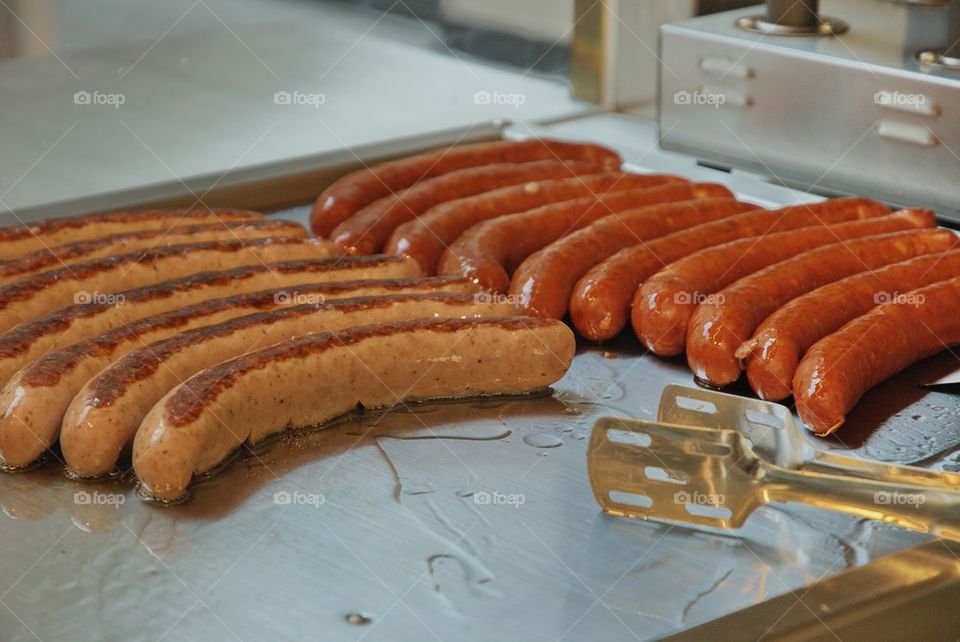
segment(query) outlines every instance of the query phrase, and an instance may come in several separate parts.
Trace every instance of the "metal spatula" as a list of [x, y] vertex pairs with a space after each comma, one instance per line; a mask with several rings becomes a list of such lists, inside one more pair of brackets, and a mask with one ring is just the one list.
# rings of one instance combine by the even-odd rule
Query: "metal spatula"
[[788, 409], [776, 404], [699, 389], [670, 385], [663, 392], [656, 422], [602, 417], [593, 428], [588, 454], [588, 469], [594, 494], [603, 509], [613, 514], [726, 529], [739, 528], [754, 509], [771, 502], [801, 502], [960, 541], [960, 475], [856, 459], [822, 452], [808, 444]]

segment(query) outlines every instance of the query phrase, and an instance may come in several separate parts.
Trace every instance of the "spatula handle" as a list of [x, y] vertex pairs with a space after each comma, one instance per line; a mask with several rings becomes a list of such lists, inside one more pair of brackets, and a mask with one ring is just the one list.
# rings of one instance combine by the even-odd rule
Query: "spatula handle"
[[761, 473], [763, 502], [798, 502], [894, 524], [914, 531], [925, 532], [953, 540], [960, 540], [960, 492], [948, 489], [939, 489], [913, 484], [898, 484], [857, 477], [794, 471], [771, 466]]
[[811, 463], [869, 479], [901, 485], [906, 484], [926, 487], [945, 488], [960, 490], [960, 475], [954, 473], [940, 472], [913, 466], [896, 465], [833, 454], [828, 452], [818, 451], [814, 459]]

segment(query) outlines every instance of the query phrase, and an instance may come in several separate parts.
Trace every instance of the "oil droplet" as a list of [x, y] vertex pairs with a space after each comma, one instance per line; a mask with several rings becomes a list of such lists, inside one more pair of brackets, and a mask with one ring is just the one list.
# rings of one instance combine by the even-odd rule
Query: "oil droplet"
[[561, 446], [563, 443], [561, 439], [548, 433], [539, 432], [526, 435], [523, 438], [523, 442], [528, 445], [537, 448], [553, 448]]
[[346, 621], [352, 624], [357, 625], [364, 625], [368, 624], [372, 622], [372, 618], [364, 614], [360, 613], [350, 613], [346, 615]]

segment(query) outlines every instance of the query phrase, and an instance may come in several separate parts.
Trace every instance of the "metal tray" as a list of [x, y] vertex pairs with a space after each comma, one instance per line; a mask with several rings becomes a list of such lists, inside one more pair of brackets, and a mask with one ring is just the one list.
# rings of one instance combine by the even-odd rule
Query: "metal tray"
[[[930, 589], [929, 578], [909, 567], [870, 564], [906, 554], [943, 564], [942, 583], [955, 587], [957, 563], [954, 549], [896, 528], [803, 506], [777, 505], [759, 510], [738, 534], [711, 534], [650, 522], [636, 522], [602, 515], [592, 497], [586, 473], [585, 450], [590, 427], [600, 415], [652, 417], [664, 384], [692, 382], [684, 363], [641, 354], [635, 341], [625, 336], [605, 346], [581, 345], [570, 371], [549, 396], [530, 399], [419, 405], [349, 421], [320, 431], [290, 435], [195, 487], [193, 501], [167, 510], [138, 502], [129, 483], [82, 484], [66, 480], [55, 466], [0, 478], [0, 639], [239, 640], [624, 640], [662, 638], [767, 603], [770, 632], [778, 621], [800, 629], [811, 612], [816, 634], [822, 634], [835, 607], [806, 600], [828, 581], [841, 582], [849, 569], [879, 569], [886, 582], [861, 583], [857, 597], [843, 605], [851, 609], [871, 598], [871, 590], [904, 595]], [[917, 385], [956, 367], [948, 353], [926, 361], [870, 392], [842, 434], [819, 445], [884, 460], [956, 468], [958, 403], [946, 393], [922, 391]], [[734, 622], [711, 634], [711, 639], [751, 632]], [[757, 184], [755, 201], [778, 200], [767, 185]], [[305, 208], [279, 213], [303, 220]]]

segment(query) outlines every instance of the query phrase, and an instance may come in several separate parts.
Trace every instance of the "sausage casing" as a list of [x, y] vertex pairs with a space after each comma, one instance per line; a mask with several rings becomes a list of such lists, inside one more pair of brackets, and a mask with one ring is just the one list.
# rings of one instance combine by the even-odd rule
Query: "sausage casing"
[[311, 227], [318, 236], [325, 237], [339, 224], [373, 201], [427, 179], [460, 169], [495, 163], [520, 163], [544, 160], [581, 160], [604, 166], [608, 169], [618, 169], [621, 163], [619, 155], [609, 149], [596, 145], [544, 139], [535, 139], [521, 142], [501, 141], [441, 148], [417, 155], [383, 163], [353, 172], [337, 180], [319, 196], [311, 213]]
[[879, 304], [894, 300], [914, 289], [960, 276], [960, 249], [943, 253], [923, 256], [852, 276], [818, 288], [787, 303], [778, 309], [761, 324], [751, 338], [737, 349], [737, 357], [745, 361], [747, 377], [752, 389], [764, 400], [779, 401], [792, 395], [792, 383], [800, 359], [813, 344]]
[[835, 224], [804, 227], [798, 230], [739, 240], [704, 249], [668, 265], [646, 281], [635, 293], [631, 309], [631, 321], [635, 332], [643, 345], [658, 355], [670, 356], [682, 353], [685, 346], [688, 323], [697, 305], [711, 295], [737, 280], [768, 266], [817, 247], [842, 240], [930, 226], [932, 222], [928, 212], [909, 210], [877, 218]]
[[[731, 198], [733, 194], [720, 184], [671, 184], [647, 189], [629, 190], [557, 203], [520, 213], [489, 220], [472, 227], [447, 249], [440, 259], [438, 274], [465, 276], [484, 288], [496, 292], [506, 292], [509, 286], [509, 275], [526, 257], [552, 242], [605, 216], [631, 209], [694, 199]], [[668, 226], [658, 226], [651, 222], [651, 236], [661, 235], [696, 222], [692, 221], [686, 225], [678, 225], [672, 229]]]
[[958, 239], [952, 231], [941, 229], [926, 229], [891, 233], [835, 243], [803, 253], [742, 278], [718, 292], [696, 308], [688, 326], [686, 352], [689, 366], [699, 380], [715, 387], [725, 386], [739, 379], [741, 368], [736, 352], [740, 345], [749, 338], [764, 319], [785, 303], [815, 288], [848, 276], [921, 255], [941, 252], [956, 247]]
[[569, 302], [571, 320], [582, 337], [595, 341], [602, 341], [616, 336], [628, 324], [632, 299], [640, 285], [664, 266], [700, 250], [737, 239], [785, 231], [820, 224], [841, 222], [890, 214], [889, 209], [877, 201], [857, 197], [835, 199], [818, 203], [792, 206], [769, 212], [761, 210], [742, 214], [697, 226], [622, 250], [589, 270], [576, 284]]
[[418, 262], [425, 274], [434, 274], [442, 252], [469, 228], [483, 221], [509, 214], [514, 214], [552, 203], [593, 196], [600, 193], [652, 187], [670, 183], [689, 182], [677, 176], [611, 172], [569, 178], [531, 182], [501, 188], [473, 196], [457, 199], [436, 205], [414, 219], [398, 226], [384, 247], [384, 253], [409, 256]]
[[866, 391], [917, 361], [960, 343], [960, 278], [954, 278], [901, 294], [897, 299], [878, 306], [815, 343], [801, 360], [793, 380], [793, 393], [800, 419], [813, 431], [822, 435], [830, 434], [842, 426], [848, 414]]

